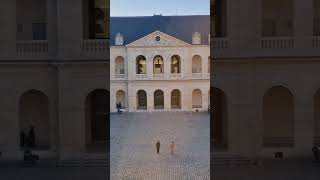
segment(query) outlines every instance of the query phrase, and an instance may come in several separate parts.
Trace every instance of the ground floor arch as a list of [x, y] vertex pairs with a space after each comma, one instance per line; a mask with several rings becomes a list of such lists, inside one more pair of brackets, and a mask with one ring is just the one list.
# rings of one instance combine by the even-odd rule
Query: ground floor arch
[[292, 93], [285, 87], [281, 86], [276, 86], [271, 88], [264, 94], [263, 99], [262, 115], [263, 119], [263, 147], [294, 147], [294, 102]]
[[43, 92], [36, 90], [29, 90], [22, 94], [20, 98], [19, 104], [19, 108], [20, 142], [20, 147], [30, 147], [34, 149], [43, 150], [48, 150], [50, 147], [50, 129], [49, 100], [47, 96]]
[[225, 94], [221, 89], [213, 87], [212, 86], [209, 92], [210, 92], [211, 100], [210, 105], [210, 110], [211, 114], [210, 118], [211, 124], [211, 137], [213, 137], [213, 146], [217, 151], [217, 149], [221, 150], [229, 148], [228, 147], [228, 127], [227, 106], [227, 98]]
[[109, 91], [102, 89], [97, 89], [89, 93], [85, 101], [85, 136], [86, 150], [87, 152], [106, 151], [109, 131], [108, 125], [109, 121], [109, 116], [108, 112], [110, 108], [109, 105]]
[[202, 93], [200, 89], [195, 89], [194, 91], [193, 89], [192, 96], [192, 108], [202, 108]]
[[120, 108], [122, 109], [125, 109], [126, 107], [126, 95], [124, 91], [122, 90], [118, 90], [116, 93], [116, 104], [120, 104]]
[[156, 90], [154, 93], [154, 109], [164, 109], [164, 92], [161, 90]]
[[181, 109], [181, 94], [180, 90], [176, 89], [174, 89], [173, 91], [172, 89], [171, 96], [171, 109]]
[[142, 90], [139, 90], [137, 93], [137, 109], [140, 110], [146, 110], [147, 108], [147, 95], [146, 91]]

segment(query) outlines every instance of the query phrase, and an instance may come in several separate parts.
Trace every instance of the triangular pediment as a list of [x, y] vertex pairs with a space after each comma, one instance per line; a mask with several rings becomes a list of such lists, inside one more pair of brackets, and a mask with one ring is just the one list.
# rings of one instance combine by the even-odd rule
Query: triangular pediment
[[130, 47], [145, 47], [150, 46], [148, 47], [165, 46], [189, 46], [190, 44], [174, 37], [162, 32], [158, 30], [156, 31], [151, 33], [125, 46]]

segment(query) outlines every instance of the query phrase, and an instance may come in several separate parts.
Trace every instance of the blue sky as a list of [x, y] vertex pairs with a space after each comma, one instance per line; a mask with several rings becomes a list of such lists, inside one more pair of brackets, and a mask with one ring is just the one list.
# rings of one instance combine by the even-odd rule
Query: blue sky
[[110, 12], [111, 16], [151, 16], [155, 14], [161, 14], [165, 16], [168, 15], [210, 15], [210, 0], [110, 0]]

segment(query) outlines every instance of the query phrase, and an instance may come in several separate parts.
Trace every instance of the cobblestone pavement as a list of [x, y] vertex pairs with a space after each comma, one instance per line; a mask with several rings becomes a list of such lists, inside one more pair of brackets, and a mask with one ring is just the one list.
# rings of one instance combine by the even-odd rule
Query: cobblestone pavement
[[[111, 115], [111, 179], [114, 180], [205, 180], [209, 180], [209, 172], [210, 168], [209, 161], [209, 135], [210, 131], [209, 122], [209, 113], [203, 113], [167, 112], [156, 112], [152, 113], [127, 113], [119, 115], [115, 114]], [[169, 145], [173, 140], [176, 145], [176, 155], [169, 154]], [[156, 154], [155, 144], [158, 139], [161, 143], [160, 154]]]

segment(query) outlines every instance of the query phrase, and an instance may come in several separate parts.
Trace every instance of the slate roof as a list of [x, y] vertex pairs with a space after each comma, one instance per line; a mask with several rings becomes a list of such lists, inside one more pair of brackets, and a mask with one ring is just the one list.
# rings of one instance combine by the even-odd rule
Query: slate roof
[[192, 34], [195, 32], [200, 32], [202, 39], [202, 44], [208, 44], [208, 36], [210, 32], [210, 15], [201, 15], [179, 16], [168, 16], [157, 15], [153, 16], [127, 17], [110, 17], [110, 35], [111, 45], [115, 45], [115, 37], [117, 33], [123, 34], [124, 38], [124, 46], [151, 33], [157, 30], [170, 35], [191, 44], [192, 40]]

